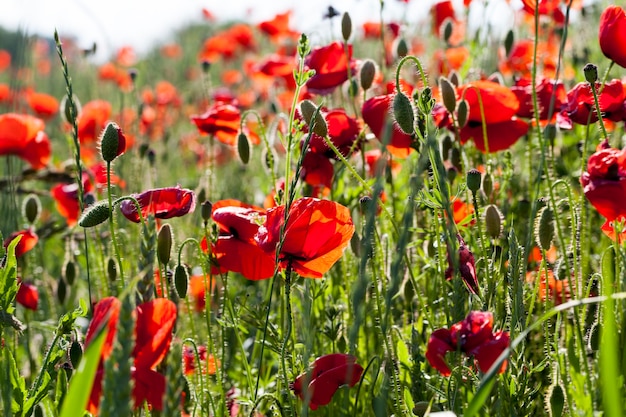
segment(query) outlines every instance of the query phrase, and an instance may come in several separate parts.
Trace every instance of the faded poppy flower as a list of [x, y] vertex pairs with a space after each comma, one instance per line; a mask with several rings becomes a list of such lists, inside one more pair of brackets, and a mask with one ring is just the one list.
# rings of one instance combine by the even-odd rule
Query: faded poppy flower
[[[458, 257], [459, 255], [459, 272], [461, 277], [469, 291], [473, 294], [479, 294], [480, 291], [476, 275], [475, 262], [474, 256], [467, 246], [463, 238], [459, 235], [456, 236], [459, 242]], [[445, 276], [447, 280], [452, 280], [454, 273], [454, 269], [450, 255], [448, 253], [448, 263], [449, 265], [445, 272]]]
[[401, 158], [405, 158], [413, 151], [414, 137], [403, 132], [394, 120], [392, 113], [393, 94], [387, 94], [370, 98], [363, 103], [362, 110], [363, 121], [367, 124], [371, 131], [381, 143], [386, 144], [387, 148], [392, 155]]
[[[569, 91], [567, 93], [567, 99], [563, 104], [558, 119], [559, 128], [568, 129], [572, 129], [572, 123], [584, 125], [598, 121], [598, 116], [595, 110], [595, 104], [592, 90], [590, 86], [587, 82], [580, 82]], [[598, 100], [603, 119], [606, 119], [617, 122], [623, 120], [625, 115], [625, 98], [624, 87], [620, 79], [614, 79], [604, 85], [604, 87], [598, 96]], [[600, 91], [601, 84], [596, 81], [596, 91]]]
[[585, 195], [589, 201], [601, 215], [605, 217], [609, 222], [626, 215], [626, 149], [618, 150], [609, 146], [607, 139], [598, 146], [595, 153], [590, 156], [587, 165], [587, 169], [581, 176], [580, 180]]
[[[451, 326], [450, 330], [444, 328], [434, 331], [429, 339], [425, 356], [432, 366], [445, 376], [449, 376], [452, 372], [445, 360], [446, 352], [459, 351], [469, 356], [473, 356], [481, 372], [487, 372], [499, 356], [511, 344], [508, 332], [499, 331], [493, 334], [493, 314], [489, 312], [471, 311], [465, 319]], [[498, 372], [502, 373], [506, 368], [506, 361]]]
[[331, 93], [337, 87], [345, 82], [348, 78], [348, 66], [352, 64], [352, 46], [349, 44], [347, 53], [351, 60], [349, 60], [344, 49], [344, 45], [340, 41], [336, 41], [326, 46], [314, 48], [305, 60], [306, 69], [312, 69], [316, 71], [315, 75], [308, 80], [306, 84], [309, 91], [315, 94], [325, 95]]
[[50, 160], [51, 152], [51, 145], [48, 136], [44, 131], [45, 125], [42, 120], [32, 116], [24, 114], [10, 113], [0, 114], [0, 155], [15, 155], [31, 164], [33, 169], [40, 169], [45, 167]]
[[35, 231], [31, 228], [30, 228], [14, 232], [9, 235], [4, 241], [5, 250], [11, 242], [17, 237], [19, 236], [21, 237], [15, 248], [15, 254], [16, 258], [19, 258], [34, 248], [38, 242], [39, 238]]
[[298, 397], [304, 401], [309, 401], [309, 406], [311, 410], [315, 410], [320, 406], [329, 404], [334, 394], [341, 386], [346, 385], [352, 387], [358, 383], [361, 377], [363, 370], [362, 366], [356, 363], [356, 357], [346, 354], [336, 353], [322, 356], [316, 359], [313, 363], [310, 371], [303, 373], [297, 377], [295, 381], [291, 384], [291, 388]]
[[[177, 186], [147, 190], [141, 193], [131, 195], [137, 199], [141, 207], [142, 215], [144, 218], [151, 214], [158, 219], [166, 219], [176, 217], [180, 217], [194, 211], [196, 203], [196, 197], [193, 191]], [[134, 203], [130, 200], [124, 200], [120, 205], [120, 210], [127, 219], [139, 224], [140, 219]]]
[[111, 117], [112, 107], [108, 101], [102, 100], [93, 100], [84, 105], [77, 119], [79, 140], [81, 144], [88, 143], [96, 143], [99, 135], [102, 130]]
[[215, 203], [212, 208], [212, 219], [219, 227], [219, 235], [212, 250], [221, 272], [231, 271], [242, 274], [246, 278], [252, 280], [258, 280], [270, 278], [274, 274], [275, 264], [275, 258], [273, 254], [269, 254], [259, 247], [255, 239], [257, 233], [266, 213], [265, 209], [240, 202], [236, 200], [222, 200]]
[[[349, 209], [333, 201], [312, 198], [301, 198], [294, 201], [290, 208], [284, 232], [283, 242], [279, 256], [281, 268], [291, 267], [297, 273], [304, 277], [321, 278], [343, 254], [354, 232], [354, 227]], [[285, 205], [268, 209], [265, 223], [260, 226], [255, 238], [260, 247], [267, 252], [274, 253], [281, 238], [280, 230], [284, 221]]]
[[[156, 367], [160, 364], [167, 353], [172, 339], [172, 332], [177, 313], [176, 305], [171, 301], [161, 297], [137, 306], [134, 313], [136, 317], [135, 330], [135, 343], [132, 355], [134, 361], [130, 371], [134, 383], [132, 393], [136, 408], [141, 407], [145, 401], [155, 410], [161, 410], [166, 383], [164, 376], [156, 371]], [[103, 363], [111, 354], [121, 306], [121, 302], [116, 297], [107, 297], [99, 302], [94, 309], [94, 316], [88, 328], [85, 343], [86, 348], [91, 343], [99, 328], [104, 325], [108, 325], [109, 331], [102, 349], [101, 359], [86, 409], [93, 414], [97, 414], [102, 389]]]
[[38, 116], [46, 118], [54, 115], [58, 112], [59, 108], [59, 103], [57, 99], [49, 94], [33, 92], [29, 92], [26, 97], [26, 100], [29, 106]]
[[26, 282], [18, 280], [18, 291], [16, 296], [16, 300], [19, 304], [28, 309], [35, 311], [37, 310], [39, 297], [38, 290], [36, 286]]
[[616, 5], [609, 5], [603, 12], [600, 17], [599, 26], [599, 41], [600, 47], [604, 55], [622, 67], [626, 68], [626, 46], [623, 42], [623, 37], [626, 32], [626, 13], [623, 8]]

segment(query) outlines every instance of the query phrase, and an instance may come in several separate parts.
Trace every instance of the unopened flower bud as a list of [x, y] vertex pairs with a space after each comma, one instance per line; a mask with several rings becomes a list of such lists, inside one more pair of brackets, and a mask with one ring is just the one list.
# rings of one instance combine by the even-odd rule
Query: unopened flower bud
[[242, 131], [238, 136], [237, 144], [237, 148], [240, 159], [244, 165], [249, 162], [250, 152], [250, 147], [248, 139], [246, 135]]
[[115, 122], [109, 122], [102, 132], [100, 138], [100, 149], [102, 158], [107, 162], [111, 162], [126, 151], [126, 139], [120, 127]]
[[587, 63], [583, 68], [584, 74], [586, 81], [590, 84], [594, 84], [598, 79], [598, 70], [597, 66], [591, 63]]
[[467, 173], [466, 181], [468, 189], [474, 194], [480, 189], [482, 176], [480, 172], [476, 169], [470, 169]]
[[451, 70], [448, 75], [448, 79], [456, 89], [461, 83], [459, 75], [457, 71]]
[[117, 267], [116, 263], [114, 259], [109, 257], [107, 261], [107, 276], [110, 281], [113, 282], [116, 280], [117, 274]]
[[441, 151], [442, 157], [443, 157], [445, 161], [449, 155], [449, 153], [453, 146], [453, 139], [451, 135], [444, 135], [442, 139], [441, 147]]
[[440, 77], [439, 82], [442, 99], [444, 106], [449, 113], [453, 113], [456, 109], [456, 93], [453, 85], [448, 79], [444, 77]]
[[400, 38], [397, 43], [396, 48], [396, 54], [398, 58], [402, 58], [408, 55], [409, 50], [408, 45], [405, 39], [404, 38]]
[[505, 38], [504, 41], [505, 52], [507, 57], [508, 57], [511, 51], [514, 41], [514, 33], [512, 29], [510, 29], [507, 33]]
[[447, 43], [449, 43], [449, 40], [452, 35], [454, 27], [454, 26], [453, 22], [451, 18], [448, 18], [444, 21], [443, 26], [444, 26], [443, 31], [443, 40]]
[[72, 107], [67, 95], [63, 97], [60, 103], [61, 115], [63, 119], [66, 123], [72, 124], [74, 119], [78, 118], [78, 117], [82, 110], [80, 102], [76, 96], [72, 96], [72, 100], [74, 104], [74, 112], [72, 112]]
[[565, 402], [564, 392], [562, 386], [558, 384], [552, 387], [551, 392], [549, 398], [550, 411], [550, 415], [554, 417], [560, 417], [563, 415], [563, 411]]
[[108, 202], [103, 201], [93, 205], [83, 212], [81, 216], [78, 221], [78, 224], [82, 227], [87, 228], [96, 226], [103, 223], [108, 220], [111, 214], [111, 211], [109, 207]]
[[73, 368], [77, 369], [81, 359], [83, 355], [83, 350], [82, 346], [78, 341], [74, 340], [71, 344], [69, 349], [69, 353], [70, 363], [71, 363]]
[[365, 91], [369, 89], [373, 83], [376, 73], [376, 67], [375, 62], [371, 59], [366, 59], [363, 63], [361, 67], [359, 75], [361, 88]]
[[404, 94], [404, 93], [400, 92], [395, 95], [393, 101], [393, 111], [395, 119], [397, 123], [403, 132], [410, 135], [414, 133], [414, 110], [409, 98]]
[[164, 265], [167, 265], [170, 259], [171, 254], [172, 242], [172, 232], [170, 224], [164, 224], [159, 231], [157, 238], [157, 257], [160, 263]]
[[212, 213], [212, 203], [208, 200], [206, 200], [201, 203], [201, 215], [204, 221], [208, 221], [211, 217]]
[[201, 63], [202, 70], [205, 74], [208, 73], [211, 67], [211, 62], [207, 60], [203, 60]]
[[327, 124], [321, 112], [317, 111], [317, 107], [312, 101], [308, 100], [303, 100], [300, 104], [300, 111], [306, 123], [310, 126], [312, 118], [315, 116], [313, 127], [313, 132], [318, 135], [324, 137], [328, 134]]
[[485, 194], [488, 198], [490, 197], [493, 191], [493, 180], [491, 174], [487, 173], [486, 173], [483, 178], [482, 184], [482, 188]]
[[343, 39], [347, 42], [351, 35], [352, 31], [352, 23], [351, 18], [348, 12], [344, 12], [343, 17], [342, 15], [341, 27]]
[[538, 213], [535, 223], [535, 236], [537, 245], [543, 250], [548, 250], [551, 246], [555, 231], [554, 224], [554, 214], [549, 205], [545, 205]]
[[188, 288], [188, 274], [186, 269], [183, 265], [179, 264], [175, 267], [174, 278], [174, 282], [176, 291], [181, 299], [186, 297]]
[[22, 209], [23, 215], [29, 224], [33, 224], [38, 218], [41, 211], [41, 203], [38, 196], [34, 194], [30, 194], [25, 198], [23, 202]]
[[502, 232], [502, 214], [496, 205], [491, 204], [486, 207], [485, 212], [485, 226], [486, 232], [488, 236], [494, 239], [498, 238]]
[[69, 285], [73, 285], [73, 283], [76, 277], [76, 264], [71, 260], [67, 260], [69, 261], [65, 264], [63, 276]]
[[57, 291], [56, 293], [58, 301], [62, 304], [63, 304], [66, 298], [67, 294], [67, 285], [62, 277], [58, 280], [57, 287]]
[[458, 103], [457, 114], [457, 120], [459, 127], [460, 128], [464, 128], [466, 124], [468, 119], [469, 110], [469, 106], [467, 101], [463, 99]]

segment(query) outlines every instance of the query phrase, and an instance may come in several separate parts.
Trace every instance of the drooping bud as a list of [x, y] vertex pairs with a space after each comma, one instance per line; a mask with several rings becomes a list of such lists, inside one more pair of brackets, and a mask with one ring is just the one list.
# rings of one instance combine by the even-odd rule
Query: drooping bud
[[466, 124], [468, 119], [469, 110], [469, 106], [466, 100], [462, 99], [458, 104], [457, 113], [457, 120], [459, 127], [460, 128], [464, 128]]
[[170, 224], [164, 224], [159, 231], [157, 239], [157, 257], [160, 263], [164, 265], [167, 265], [170, 259], [171, 254], [172, 242], [172, 232]]
[[514, 33], [512, 29], [508, 31], [504, 40], [504, 44], [506, 56], [508, 57], [512, 48], [514, 41]]
[[451, 70], [448, 75], [448, 79], [456, 89], [461, 83], [461, 81], [459, 75], [457, 71]]
[[201, 215], [204, 221], [208, 221], [211, 217], [212, 211], [212, 203], [208, 200], [206, 200], [201, 203]]
[[41, 211], [41, 203], [37, 195], [31, 194], [24, 199], [22, 207], [22, 212], [24, 217], [29, 224], [33, 224], [38, 218]]
[[414, 110], [409, 98], [404, 94], [404, 93], [400, 92], [395, 95], [393, 101], [393, 111], [395, 119], [397, 123], [403, 132], [410, 135], [414, 133]]
[[450, 81], [443, 76], [439, 78], [439, 82], [441, 94], [444, 106], [449, 113], [453, 113], [456, 109], [456, 93], [454, 87]]
[[176, 290], [178, 295], [181, 299], [186, 297], [188, 288], [188, 277], [187, 270], [182, 264], [178, 264], [175, 269], [174, 278], [174, 282]]
[[249, 162], [250, 152], [250, 147], [248, 139], [246, 135], [242, 131], [238, 136], [237, 144], [237, 148], [240, 159], [244, 165]]
[[82, 214], [78, 221], [79, 226], [87, 228], [93, 227], [103, 223], [110, 218], [111, 212], [107, 201], [102, 201], [91, 206], [86, 210]]
[[555, 417], [561, 417], [563, 414], [565, 400], [563, 388], [558, 383], [552, 387], [551, 392], [549, 398], [550, 416]]
[[594, 84], [598, 79], [598, 70], [597, 66], [591, 63], [587, 63], [583, 68], [584, 74], [586, 81], [590, 84]]
[[83, 350], [82, 346], [78, 341], [74, 340], [71, 344], [69, 349], [69, 353], [70, 363], [71, 363], [73, 368], [77, 369], [78, 366], [83, 355]]
[[470, 169], [467, 173], [466, 181], [468, 189], [474, 194], [480, 189], [482, 176], [480, 172], [476, 169]]
[[203, 60], [201, 63], [201, 66], [202, 70], [205, 74], [208, 73], [211, 67], [211, 62], [207, 60]]
[[371, 59], [365, 59], [361, 67], [359, 75], [361, 88], [366, 91], [370, 88], [373, 83], [376, 73], [376, 66], [375, 62]]
[[111, 162], [126, 151], [126, 139], [120, 127], [115, 122], [109, 122], [101, 134], [100, 139], [100, 149], [103, 160], [107, 162]]
[[57, 299], [62, 305], [65, 301], [67, 293], [67, 284], [66, 284], [64, 279], [62, 277], [58, 280], [57, 287]]
[[398, 58], [402, 58], [408, 55], [409, 50], [408, 45], [405, 39], [404, 38], [400, 38], [397, 43], [396, 48], [396, 54]]
[[444, 135], [442, 139], [441, 146], [441, 153], [444, 160], [448, 158], [450, 150], [452, 149], [453, 145], [453, 139], [451, 135]]
[[551, 246], [555, 231], [554, 226], [554, 213], [548, 204], [538, 212], [535, 224], [535, 236], [537, 245], [543, 250], [548, 250]]
[[341, 26], [342, 34], [344, 41], [348, 41], [351, 35], [352, 31], [352, 23], [351, 18], [348, 12], [344, 12], [342, 17]]
[[73, 283], [76, 277], [76, 265], [72, 260], [68, 260], [66, 264], [65, 264], [63, 276], [67, 282], [70, 286], [74, 284]]
[[317, 107], [312, 101], [308, 100], [303, 100], [300, 104], [300, 111], [303, 118], [306, 123], [310, 126], [312, 118], [315, 117], [313, 128], [313, 132], [318, 135], [324, 137], [328, 134], [328, 130], [326, 121], [321, 113], [322, 112], [317, 112]]
[[453, 28], [454, 28], [452, 19], [448, 18], [443, 24], [444, 28], [443, 29], [443, 40], [447, 43], [449, 43], [449, 40], [453, 32]]
[[491, 204], [486, 207], [485, 212], [485, 227], [487, 235], [494, 239], [498, 238], [502, 232], [502, 214], [496, 205]]

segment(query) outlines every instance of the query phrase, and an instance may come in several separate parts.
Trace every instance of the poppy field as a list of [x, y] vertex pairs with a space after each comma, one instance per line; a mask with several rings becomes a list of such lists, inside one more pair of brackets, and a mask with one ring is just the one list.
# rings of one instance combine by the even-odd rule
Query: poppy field
[[319, 20], [328, 24], [328, 32], [299, 32], [288, 10], [262, 22], [217, 21], [209, 9], [199, 10], [205, 20], [183, 27], [169, 40], [142, 56], [123, 46], [104, 64], [93, 59], [97, 46], [84, 50], [61, 29], [47, 38], [19, 33], [0, 45], [0, 312], [0, 415], [5, 416], [438, 416], [622, 416], [626, 410], [626, 269], [624, 239], [626, 235], [626, 10], [606, 1], [550, 0], [501, 1], [515, 19], [511, 28], [472, 27], [477, 13], [486, 13], [489, 0], [436, 0], [420, 22], [388, 20], [383, 0], [371, 21], [353, 22], [350, 10], [329, 9]]

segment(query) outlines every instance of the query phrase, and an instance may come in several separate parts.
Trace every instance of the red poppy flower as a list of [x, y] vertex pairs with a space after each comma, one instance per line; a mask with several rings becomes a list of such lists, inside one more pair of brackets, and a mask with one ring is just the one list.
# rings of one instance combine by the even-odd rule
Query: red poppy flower
[[[360, 132], [359, 124], [356, 119], [348, 115], [345, 110], [340, 108], [330, 110], [323, 108], [320, 113], [326, 121], [328, 130], [328, 135], [332, 143], [340, 152], [343, 156], [348, 157]], [[338, 159], [333, 150], [329, 148], [324, 138], [314, 133], [309, 142], [309, 146], [310, 150], [316, 153], [322, 154], [328, 158]], [[295, 113], [300, 120], [301, 118], [299, 110]], [[308, 133], [308, 126], [305, 126], [303, 130]], [[355, 146], [356, 150], [360, 146]]]
[[274, 274], [275, 264], [275, 258], [273, 254], [268, 254], [260, 248], [254, 238], [266, 213], [265, 209], [247, 204], [234, 200], [221, 200], [214, 204], [212, 210], [212, 218], [219, 227], [219, 235], [212, 250], [215, 256], [221, 272], [231, 271], [242, 274], [246, 278], [252, 280], [258, 280], [270, 278]]
[[[51, 188], [50, 193], [55, 201], [55, 205], [58, 211], [66, 220], [68, 226], [71, 227], [76, 224], [80, 213], [80, 209], [78, 191], [78, 186], [75, 182], [68, 184], [58, 184]], [[83, 173], [83, 192], [88, 193], [94, 188], [87, 173]]]
[[623, 8], [616, 5], [609, 5], [601, 15], [599, 23], [599, 41], [601, 49], [604, 55], [622, 67], [626, 68], [626, 46], [623, 42], [623, 37], [626, 32], [626, 13]]
[[19, 280], [18, 282], [19, 286], [16, 298], [17, 303], [30, 310], [36, 311], [38, 307], [38, 302], [39, 296], [37, 287], [29, 283]]
[[456, 21], [455, 12], [454, 7], [451, 0], [441, 0], [436, 3], [431, 7], [432, 25], [432, 31], [434, 35], [439, 35], [441, 26], [447, 19], [451, 19], [452, 21]]
[[50, 159], [51, 151], [51, 145], [48, 136], [43, 130], [45, 126], [44, 122], [40, 119], [26, 114], [7, 113], [0, 115], [0, 155], [15, 155], [31, 164], [33, 169], [40, 169], [46, 166]]
[[[152, 215], [159, 219], [166, 219], [176, 217], [180, 217], [194, 211], [196, 203], [196, 197], [193, 191], [177, 186], [147, 190], [139, 194], [131, 195], [137, 199], [141, 207], [142, 215], [145, 219], [148, 215]], [[124, 200], [120, 205], [120, 210], [125, 217], [131, 221], [139, 223], [140, 219], [134, 202], [130, 200]]]
[[[450, 369], [445, 360], [445, 353], [452, 351], [459, 351], [469, 356], [473, 356], [482, 372], [487, 372], [499, 356], [511, 344], [508, 332], [499, 331], [493, 334], [493, 314], [489, 312], [471, 311], [465, 319], [451, 326], [450, 330], [444, 328], [434, 331], [429, 339], [425, 356], [431, 365], [443, 375], [448, 377], [451, 373]], [[498, 372], [502, 373], [506, 368], [506, 361]]]
[[[580, 82], [567, 93], [567, 100], [562, 106], [558, 123], [560, 128], [567, 129], [571, 129], [573, 123], [584, 125], [597, 122], [598, 118], [595, 108], [595, 103], [593, 93], [590, 86], [587, 82]], [[626, 112], [625, 107], [625, 98], [624, 87], [620, 79], [615, 79], [605, 84], [598, 98], [600, 109], [604, 118], [616, 122], [623, 120]], [[596, 81], [596, 91], [600, 90], [601, 84]]]
[[2, 49], [0, 49], [0, 73], [10, 67], [12, 58], [10, 53], [6, 50]]
[[331, 188], [334, 171], [334, 167], [328, 158], [321, 154], [311, 151], [307, 151], [304, 156], [300, 176], [308, 184], [314, 187], [322, 187]]
[[[291, 266], [295, 272], [304, 277], [321, 278], [342, 255], [354, 232], [354, 227], [349, 209], [333, 201], [311, 198], [301, 198], [294, 201], [289, 210], [282, 247], [279, 256], [281, 267]], [[267, 252], [274, 253], [278, 243], [281, 239], [280, 230], [284, 220], [285, 205], [268, 209], [265, 223], [259, 229], [255, 239], [261, 248]]]
[[[172, 332], [177, 313], [176, 305], [168, 299], [159, 298], [137, 306], [135, 310], [136, 319], [135, 328], [135, 343], [132, 355], [134, 359], [131, 375], [134, 383], [132, 393], [135, 404], [135, 408], [139, 408], [145, 401], [155, 410], [162, 410], [162, 400], [165, 390], [165, 377], [155, 370], [168, 352], [172, 337]], [[99, 302], [94, 310], [94, 316], [87, 331], [85, 346], [89, 345], [100, 327], [106, 325], [110, 328], [103, 347], [101, 356], [102, 360], [96, 375], [87, 407], [88, 412], [97, 414], [102, 389], [103, 361], [107, 359], [112, 351], [121, 302], [113, 297], [108, 297]]]
[[306, 372], [298, 376], [291, 387], [295, 394], [303, 401], [309, 400], [309, 406], [312, 410], [316, 410], [319, 406], [329, 404], [334, 394], [341, 386], [346, 385], [352, 387], [358, 383], [361, 377], [363, 370], [362, 366], [356, 363], [356, 357], [346, 354], [336, 353], [319, 357], [313, 363], [310, 372]]
[[[537, 79], [536, 88], [540, 121], [547, 121], [550, 113], [554, 117], [558, 112], [566, 98], [566, 92], [563, 83], [560, 81], [551, 80], [546, 78]], [[532, 98], [532, 82], [530, 78], [519, 78], [511, 89], [517, 98], [520, 105], [516, 115], [525, 118], [533, 118], [534, 112]], [[554, 103], [550, 112], [550, 106], [554, 95]]]
[[48, 94], [42, 93], [31, 92], [26, 95], [26, 100], [30, 108], [39, 116], [44, 118], [53, 116], [57, 113], [59, 108], [59, 104], [58, 100], [54, 97]]
[[345, 82], [348, 78], [348, 65], [352, 65], [352, 45], [348, 46], [347, 54], [351, 57], [349, 61], [344, 46], [340, 41], [336, 41], [326, 46], [314, 48], [305, 60], [305, 64], [306, 68], [315, 70], [315, 75], [308, 80], [306, 84], [309, 91], [315, 94], [325, 95], [330, 93], [337, 87]]
[[290, 90], [295, 87], [295, 81], [293, 77], [293, 72], [296, 68], [296, 62], [293, 57], [273, 54], [266, 57], [264, 60], [253, 66], [254, 71], [270, 76], [280, 78], [284, 83], [286, 88]]
[[538, 14], [542, 16], [547, 16], [552, 17], [555, 23], [559, 24], [563, 24], [565, 20], [565, 16], [561, 10], [560, 7], [561, 0], [522, 0], [523, 6], [523, 10], [528, 14], [534, 17], [538, 6]]
[[[240, 130], [241, 112], [235, 105], [218, 102], [209, 108], [206, 112], [201, 115], [192, 115], [191, 119], [196, 125], [200, 132], [215, 136], [222, 143], [232, 146], [236, 146], [238, 137]], [[260, 139], [255, 135], [247, 135], [253, 144], [260, 144]]]
[[599, 145], [595, 153], [590, 156], [587, 165], [587, 171], [582, 174], [580, 180], [583, 187], [584, 194], [597, 211], [610, 222], [621, 216], [626, 215], [626, 150], [620, 150], [610, 147], [606, 139], [604, 142]]
[[17, 244], [15, 248], [15, 254], [16, 258], [19, 258], [34, 248], [38, 242], [38, 236], [33, 229], [30, 228], [19, 231], [11, 233], [4, 241], [5, 250], [11, 242], [18, 236], [22, 236], [20, 240]]
[[386, 143], [388, 151], [393, 155], [400, 158], [405, 158], [413, 151], [412, 146], [414, 142], [414, 137], [403, 132], [397, 124], [392, 116], [393, 93], [370, 98], [363, 103], [362, 110], [363, 121], [367, 124], [371, 131], [381, 143]]
[[103, 100], [93, 100], [84, 105], [77, 119], [79, 140], [81, 144], [88, 143], [93, 143], [95, 144], [101, 131], [105, 127], [111, 116], [112, 108], [111, 104], [107, 101]]
[[273, 38], [277, 38], [284, 35], [290, 35], [294, 32], [289, 29], [290, 18], [292, 13], [290, 10], [286, 12], [277, 14], [273, 19], [261, 22], [258, 25], [259, 30], [264, 33]]
[[[457, 235], [459, 243], [458, 255], [459, 257], [459, 272], [461, 277], [469, 291], [473, 294], [479, 294], [479, 287], [476, 275], [475, 262], [474, 256], [465, 243], [464, 239], [459, 235]], [[448, 261], [449, 265], [445, 272], [446, 279], [450, 280], [453, 278], [454, 270], [450, 255], [448, 255]]]
[[[213, 355], [208, 353], [206, 347], [201, 344], [198, 348], [198, 354], [201, 364], [203, 364], [202, 373], [211, 375], [215, 374], [218, 366], [220, 366], [219, 361], [215, 359]], [[183, 352], [183, 369], [185, 375], [191, 375], [195, 372], [197, 364], [196, 355], [196, 350], [192, 347], [186, 347]]]

